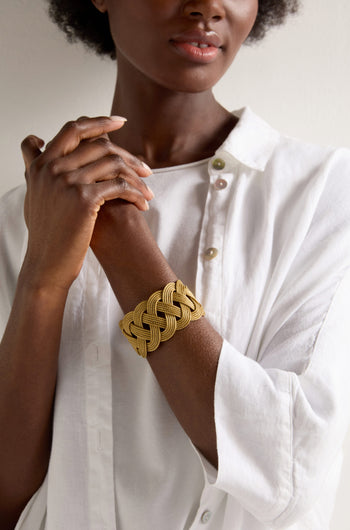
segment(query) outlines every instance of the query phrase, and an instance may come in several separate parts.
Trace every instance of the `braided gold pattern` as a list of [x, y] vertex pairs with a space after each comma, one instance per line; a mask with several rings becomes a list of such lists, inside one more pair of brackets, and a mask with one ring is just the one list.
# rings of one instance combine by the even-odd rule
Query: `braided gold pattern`
[[147, 357], [147, 353], [155, 350], [159, 347], [160, 343], [168, 340], [174, 335], [176, 331], [184, 328], [192, 321], [197, 320], [205, 314], [203, 307], [196, 299], [190, 290], [179, 280], [168, 283], [164, 288], [153, 293], [147, 300], [139, 303], [134, 310], [126, 314], [119, 324], [124, 335], [139, 355], [145, 358]]

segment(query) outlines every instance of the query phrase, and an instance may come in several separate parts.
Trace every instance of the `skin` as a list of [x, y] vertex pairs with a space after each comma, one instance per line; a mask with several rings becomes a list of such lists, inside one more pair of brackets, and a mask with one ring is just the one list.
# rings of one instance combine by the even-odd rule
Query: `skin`
[[[211, 89], [227, 70], [250, 31], [256, 18], [258, 4], [257, 0], [244, 0], [176, 1], [150, 0], [146, 2], [136, 2], [105, 0], [96, 0], [95, 4], [100, 10], [108, 12], [111, 30], [117, 49], [118, 79], [111, 112], [128, 117], [128, 126], [115, 135], [110, 135], [111, 139], [129, 151], [141, 157], [153, 168], [189, 162], [210, 156], [222, 142], [236, 122], [227, 110], [220, 106], [213, 96]], [[177, 54], [169, 41], [174, 35], [191, 29], [213, 30], [221, 37], [223, 46], [215, 62], [209, 65], [194, 64]]]
[[[108, 12], [112, 32], [118, 51], [118, 76], [111, 114], [126, 116], [129, 123], [107, 118], [82, 118], [66, 125], [43, 150], [43, 141], [34, 136], [27, 137], [21, 145], [26, 168], [27, 189], [25, 217], [29, 232], [28, 248], [20, 274], [12, 310], [0, 348], [0, 424], [7, 427], [0, 430], [0, 517], [2, 530], [12, 529], [26, 503], [40, 485], [47, 471], [51, 442], [52, 415], [63, 312], [70, 286], [79, 273], [90, 244], [105, 271], [122, 309], [126, 312], [177, 276], [159, 249], [142, 214], [152, 196], [143, 179], [151, 172], [141, 163], [141, 159], [154, 167], [176, 165], [211, 156], [235, 124], [234, 118], [214, 100], [211, 89], [227, 69], [254, 24], [258, 6], [257, 0], [106, 0], [93, 0], [97, 8]], [[148, 361], [174, 413], [192, 441], [213, 465], [217, 465], [216, 439], [214, 417], [214, 386], [222, 339], [204, 317], [179, 332], [148, 357]], [[215, 61], [209, 64], [195, 64], [174, 52], [168, 41], [174, 33], [197, 28], [216, 31], [222, 39], [223, 46]]]

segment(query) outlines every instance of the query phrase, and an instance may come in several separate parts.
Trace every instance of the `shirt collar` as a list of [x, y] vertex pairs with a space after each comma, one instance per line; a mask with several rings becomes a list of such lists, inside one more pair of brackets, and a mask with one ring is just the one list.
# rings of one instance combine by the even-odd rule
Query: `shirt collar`
[[279, 140], [280, 134], [252, 111], [248, 106], [232, 113], [239, 118], [239, 121], [226, 139], [216, 152], [217, 157], [223, 156], [227, 154], [250, 168], [262, 171], [264, 170]]

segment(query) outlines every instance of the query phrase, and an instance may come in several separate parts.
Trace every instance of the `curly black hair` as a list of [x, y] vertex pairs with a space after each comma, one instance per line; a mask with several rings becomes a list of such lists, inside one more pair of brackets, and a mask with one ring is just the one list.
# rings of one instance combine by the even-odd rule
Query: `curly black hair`
[[[49, 5], [49, 16], [66, 35], [69, 42], [81, 41], [89, 48], [99, 55], [106, 55], [114, 59], [116, 58], [116, 52], [114, 43], [109, 28], [108, 16], [107, 13], [100, 13], [89, 0], [47, 0]], [[283, 24], [287, 16], [297, 12], [299, 5], [299, 0], [259, 0], [258, 13], [255, 23], [249, 36], [246, 42], [251, 43], [261, 40], [271, 27]]]

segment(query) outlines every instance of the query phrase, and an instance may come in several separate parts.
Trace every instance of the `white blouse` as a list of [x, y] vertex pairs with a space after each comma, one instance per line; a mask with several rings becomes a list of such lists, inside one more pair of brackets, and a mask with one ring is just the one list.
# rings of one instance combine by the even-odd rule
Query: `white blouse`
[[[239, 122], [211, 160], [156, 171], [146, 180], [156, 194], [146, 218], [159, 245], [178, 277], [187, 283], [204, 306], [207, 317], [224, 338], [215, 386], [215, 418], [219, 463], [217, 472], [195, 449], [172, 413], [146, 360], [138, 357], [119, 331], [118, 321], [123, 315], [103, 271], [91, 252], [87, 255], [81, 274], [71, 287], [65, 311], [55, 405], [53, 440], [49, 468], [45, 481], [23, 511], [15, 530], [265, 530], [284, 527], [294, 530], [324, 530], [328, 529], [342, 460], [342, 445], [348, 424], [350, 409], [350, 326], [347, 320], [350, 312], [350, 151], [312, 146], [281, 135], [246, 108], [238, 114]], [[24, 186], [5, 195], [0, 202], [0, 335], [5, 329], [26, 244], [26, 231], [22, 215]]]

